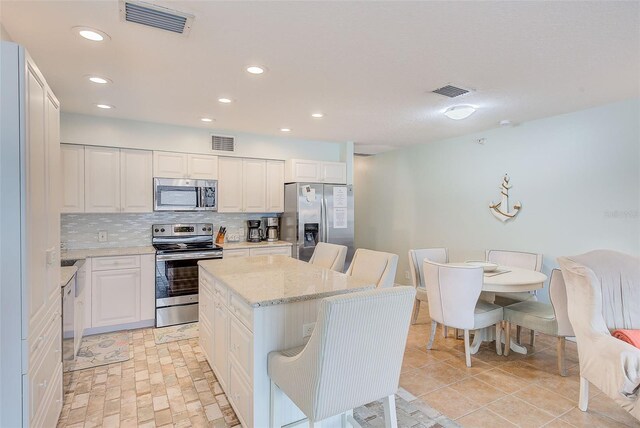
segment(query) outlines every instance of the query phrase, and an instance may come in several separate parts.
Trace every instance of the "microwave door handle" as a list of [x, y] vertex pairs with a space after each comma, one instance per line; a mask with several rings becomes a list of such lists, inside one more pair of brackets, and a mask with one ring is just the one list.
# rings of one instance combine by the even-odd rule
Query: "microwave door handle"
[[197, 199], [197, 207], [204, 207], [204, 195], [203, 188], [201, 187], [196, 187]]

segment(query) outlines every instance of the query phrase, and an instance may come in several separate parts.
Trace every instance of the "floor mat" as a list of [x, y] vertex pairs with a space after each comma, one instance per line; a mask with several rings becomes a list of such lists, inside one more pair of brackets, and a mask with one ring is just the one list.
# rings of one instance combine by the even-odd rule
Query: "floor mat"
[[154, 329], [153, 332], [156, 344], [160, 344], [199, 337], [198, 322]]
[[130, 347], [130, 333], [126, 331], [92, 335], [83, 337], [76, 359], [72, 362], [65, 362], [64, 371], [75, 371], [128, 360], [132, 357]]

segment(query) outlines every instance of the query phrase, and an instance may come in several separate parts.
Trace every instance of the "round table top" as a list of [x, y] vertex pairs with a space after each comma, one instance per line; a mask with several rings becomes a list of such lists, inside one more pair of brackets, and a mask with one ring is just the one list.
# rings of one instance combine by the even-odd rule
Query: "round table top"
[[[547, 278], [545, 274], [536, 271], [506, 266], [499, 266], [497, 270], [493, 272], [489, 272], [485, 273], [484, 278], [483, 291], [500, 292], [519, 292], [532, 291], [538, 289], [542, 289]], [[498, 273], [502, 271], [505, 273]]]

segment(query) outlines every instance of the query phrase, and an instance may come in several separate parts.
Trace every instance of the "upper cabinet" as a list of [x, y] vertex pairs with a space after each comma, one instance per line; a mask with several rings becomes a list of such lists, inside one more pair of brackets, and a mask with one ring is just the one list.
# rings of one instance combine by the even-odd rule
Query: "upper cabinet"
[[226, 157], [220, 157], [219, 162], [219, 178], [218, 182], [219, 200], [218, 212], [246, 212], [259, 213], [284, 212], [284, 161], [277, 161], [257, 159], [249, 159]]
[[285, 182], [329, 183], [334, 184], [346, 184], [347, 180], [346, 163], [340, 162], [331, 162], [308, 160], [292, 159], [287, 161], [286, 166], [286, 173]]
[[86, 146], [85, 149], [85, 212], [101, 213], [116, 212], [120, 212], [120, 149], [115, 148], [97, 147]]
[[78, 145], [60, 144], [61, 157], [62, 185], [61, 211], [64, 213], [73, 213], [84, 212], [84, 181], [85, 177], [84, 146]]
[[149, 212], [153, 211], [152, 161], [152, 154], [150, 151], [140, 150], [120, 149], [120, 195], [121, 201], [120, 206], [122, 212]]
[[153, 151], [153, 177], [164, 178], [178, 178], [207, 179], [216, 180], [218, 177], [218, 157], [213, 155], [191, 154], [184, 153]]

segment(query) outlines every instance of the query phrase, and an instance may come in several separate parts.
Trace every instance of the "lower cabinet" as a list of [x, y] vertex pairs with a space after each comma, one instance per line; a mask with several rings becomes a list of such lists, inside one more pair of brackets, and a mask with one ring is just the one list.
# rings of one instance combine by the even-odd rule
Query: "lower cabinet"
[[282, 255], [291, 256], [291, 250], [292, 248], [289, 244], [284, 246], [268, 246], [252, 248], [230, 249], [225, 249], [223, 252], [223, 258], [245, 257], [265, 255]]
[[229, 314], [227, 308], [218, 298], [214, 298], [213, 323], [213, 335], [214, 351], [213, 360], [209, 360], [223, 389], [226, 388], [228, 384], [229, 373], [228, 370], [228, 326]]

